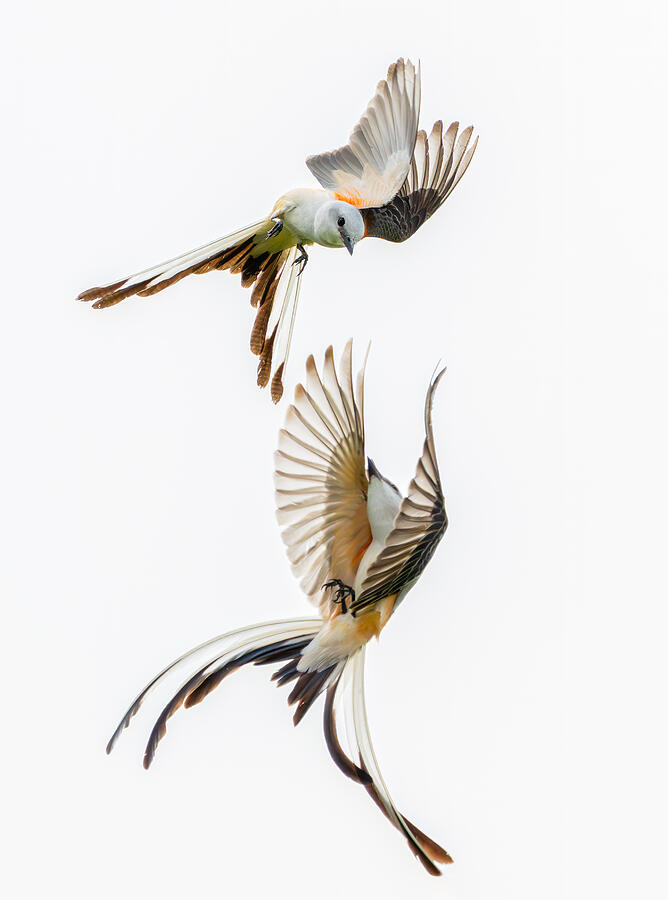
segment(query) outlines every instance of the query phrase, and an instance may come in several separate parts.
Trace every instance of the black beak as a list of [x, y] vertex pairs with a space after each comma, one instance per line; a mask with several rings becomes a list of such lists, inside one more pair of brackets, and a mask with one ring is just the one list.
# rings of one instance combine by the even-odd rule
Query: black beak
[[346, 248], [351, 255], [353, 254], [354, 246], [353, 242], [347, 234], [343, 229], [338, 229], [343, 243]]
[[382, 478], [381, 474], [375, 465], [371, 458], [367, 457], [367, 465], [368, 473], [369, 477], [373, 477]]

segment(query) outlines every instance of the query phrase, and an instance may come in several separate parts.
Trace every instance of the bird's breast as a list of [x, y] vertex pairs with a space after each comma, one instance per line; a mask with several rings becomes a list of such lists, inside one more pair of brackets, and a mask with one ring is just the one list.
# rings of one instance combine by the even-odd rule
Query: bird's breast
[[295, 189], [288, 192], [279, 199], [275, 205], [272, 215], [279, 216], [285, 225], [295, 237], [297, 243], [316, 243], [315, 219], [319, 210], [329, 199], [328, 193], [322, 190], [312, 189]]

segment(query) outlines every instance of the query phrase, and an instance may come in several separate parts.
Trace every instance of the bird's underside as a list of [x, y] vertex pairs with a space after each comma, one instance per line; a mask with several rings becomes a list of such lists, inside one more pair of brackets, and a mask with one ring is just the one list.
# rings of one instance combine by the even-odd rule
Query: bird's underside
[[445, 201], [467, 169], [478, 141], [471, 143], [472, 127], [460, 131], [456, 121], [444, 133], [441, 121], [436, 122], [429, 136], [418, 128], [420, 97], [420, 74], [408, 60], [393, 63], [345, 147], [308, 158], [306, 163], [324, 190], [320, 191], [299, 190], [287, 192], [265, 219], [193, 251], [125, 279], [84, 291], [78, 299], [92, 302], [95, 309], [109, 308], [132, 296], [148, 297], [165, 289], [189, 275], [226, 270], [241, 277], [242, 287], [252, 287], [251, 304], [256, 310], [250, 341], [251, 351], [258, 356], [257, 383], [261, 388], [270, 383], [272, 401], [280, 401], [298, 302], [301, 275], [307, 259], [305, 246], [313, 242], [328, 247], [352, 247], [364, 237], [375, 237], [395, 243], [407, 241]]

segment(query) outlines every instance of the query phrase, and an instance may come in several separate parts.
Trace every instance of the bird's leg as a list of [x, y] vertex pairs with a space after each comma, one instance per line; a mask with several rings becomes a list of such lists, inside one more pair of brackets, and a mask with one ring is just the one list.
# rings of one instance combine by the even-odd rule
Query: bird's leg
[[350, 597], [354, 603], [355, 599], [355, 592], [353, 588], [345, 584], [339, 579], [334, 579], [323, 584], [323, 590], [326, 589], [337, 588], [334, 598], [334, 602], [340, 604], [342, 614], [346, 614], [347, 610], [346, 602], [346, 598]]
[[272, 218], [271, 220], [274, 224], [267, 234], [266, 239], [269, 239], [277, 235], [282, 231], [283, 227], [283, 223], [281, 219], [277, 218]]
[[296, 274], [301, 275], [308, 261], [308, 255], [303, 245], [301, 244], [297, 244], [297, 247], [300, 253], [294, 260], [293, 265], [299, 265], [298, 273]]

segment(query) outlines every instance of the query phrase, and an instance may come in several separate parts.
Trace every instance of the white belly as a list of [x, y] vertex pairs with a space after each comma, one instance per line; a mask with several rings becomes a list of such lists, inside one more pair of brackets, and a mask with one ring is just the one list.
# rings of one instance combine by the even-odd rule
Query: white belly
[[354, 590], [358, 593], [370, 567], [382, 550], [384, 546], [400, 507], [402, 498], [390, 485], [380, 479], [373, 477], [369, 481], [367, 512], [372, 534], [372, 541], [361, 560], [355, 579]]

